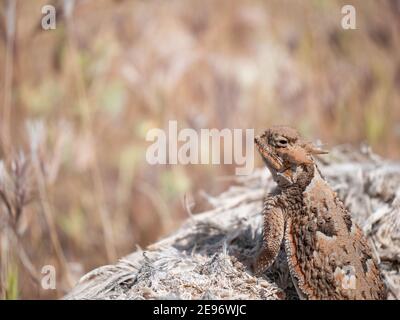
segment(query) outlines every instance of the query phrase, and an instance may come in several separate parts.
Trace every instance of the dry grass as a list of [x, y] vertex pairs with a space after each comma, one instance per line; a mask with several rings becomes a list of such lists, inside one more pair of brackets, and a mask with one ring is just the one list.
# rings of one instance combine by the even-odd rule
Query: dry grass
[[[397, 0], [378, 1], [368, 0], [352, 1], [357, 9], [357, 30], [345, 31], [340, 26], [340, 8], [346, 1], [277, 1], [241, 0], [232, 5], [231, 0], [113, 1], [79, 0], [70, 13], [63, 11], [63, 1], [54, 1], [59, 13], [56, 30], [44, 31], [40, 28], [41, 6], [49, 2], [44, 0], [19, 1], [5, 0], [0, 3], [0, 123], [1, 141], [0, 158], [8, 172], [22, 149], [30, 166], [29, 185], [32, 189], [33, 201], [24, 205], [15, 227], [16, 235], [5, 221], [9, 211], [2, 203], [1, 210], [0, 298], [60, 298], [84, 272], [133, 251], [137, 245], [146, 246], [175, 229], [187, 215], [182, 198], [193, 199], [192, 212], [206, 211], [211, 206], [203, 199], [201, 189], [215, 196], [232, 183], [219, 177], [233, 174], [234, 166], [150, 166], [145, 162], [146, 132], [153, 127], [166, 128], [170, 119], [177, 120], [180, 128], [254, 128], [257, 132], [277, 122], [294, 125], [309, 138], [319, 138], [327, 144], [368, 142], [376, 152], [388, 158], [399, 159], [400, 155], [400, 6]], [[57, 290], [43, 290], [35, 281], [43, 265], [55, 265], [57, 272]], [[26, 121], [39, 120], [43, 129], [37, 134], [26, 131]]]

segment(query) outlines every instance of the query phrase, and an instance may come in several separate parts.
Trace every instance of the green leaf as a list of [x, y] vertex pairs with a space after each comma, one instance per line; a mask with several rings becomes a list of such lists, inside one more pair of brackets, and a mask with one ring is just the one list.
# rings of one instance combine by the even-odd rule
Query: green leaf
[[17, 300], [19, 296], [18, 285], [18, 269], [16, 265], [12, 264], [13, 265], [9, 266], [6, 278], [6, 288], [5, 292], [6, 296], [5, 299], [8, 300]]

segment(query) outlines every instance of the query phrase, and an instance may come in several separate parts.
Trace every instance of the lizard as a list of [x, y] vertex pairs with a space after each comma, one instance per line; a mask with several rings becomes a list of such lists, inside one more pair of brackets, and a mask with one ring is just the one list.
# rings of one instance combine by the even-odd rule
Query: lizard
[[366, 238], [361, 229], [352, 219], [349, 211], [321, 174], [313, 156], [328, 153], [311, 143], [304, 140], [295, 129], [285, 126], [274, 126], [255, 138], [255, 144], [274, 180], [277, 184], [276, 192], [265, 197], [263, 205], [263, 240], [261, 249], [254, 260], [253, 267], [255, 274], [260, 275], [270, 267], [277, 257], [282, 247], [285, 251], [291, 277], [300, 299], [344, 299], [379, 300], [387, 298], [387, 291], [376, 261]]

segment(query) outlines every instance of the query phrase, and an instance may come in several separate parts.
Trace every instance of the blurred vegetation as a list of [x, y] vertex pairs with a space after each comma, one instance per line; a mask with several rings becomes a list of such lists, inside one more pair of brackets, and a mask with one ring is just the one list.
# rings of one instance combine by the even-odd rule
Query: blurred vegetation
[[[152, 128], [168, 128], [168, 120], [178, 120], [179, 128], [253, 128], [258, 132], [273, 124], [287, 124], [295, 126], [310, 139], [320, 138], [327, 145], [368, 142], [381, 155], [395, 159], [400, 158], [400, 0], [383, 1], [365, 0], [351, 1], [357, 11], [357, 30], [341, 29], [341, 8], [347, 1], [243, 0], [239, 1], [183, 0], [157, 1], [91, 0], [69, 1], [71, 10], [64, 6], [68, 1], [52, 1], [57, 9], [57, 30], [41, 30], [41, 7], [51, 1], [2, 1], [0, 8], [1, 161], [12, 171], [12, 163], [22, 149], [30, 160], [33, 201], [23, 205], [23, 212], [18, 219], [1, 207], [0, 298], [53, 298], [62, 296], [85, 271], [112, 261], [167, 234], [188, 216], [187, 206], [195, 213], [207, 208], [199, 191], [215, 194], [226, 188], [230, 182], [220, 177], [234, 174], [234, 167], [205, 165], [187, 166], [150, 166], [145, 162], [146, 132]], [[38, 282], [42, 265], [57, 266], [57, 290], [42, 290]], [[26, 130], [27, 121], [34, 121], [33, 130]]]

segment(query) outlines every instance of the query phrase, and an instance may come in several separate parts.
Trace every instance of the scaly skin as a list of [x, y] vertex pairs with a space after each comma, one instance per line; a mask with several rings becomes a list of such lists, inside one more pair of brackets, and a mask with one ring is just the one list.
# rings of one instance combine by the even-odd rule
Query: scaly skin
[[259, 151], [278, 186], [278, 193], [265, 198], [263, 212], [264, 221], [263, 238], [263, 246], [254, 264], [255, 273], [259, 274], [268, 269], [277, 257], [283, 240], [292, 279], [301, 299], [386, 299], [387, 293], [378, 268], [367, 241], [360, 228], [353, 222], [349, 213], [342, 202], [321, 175], [312, 155], [327, 153], [302, 140], [295, 129], [276, 125], [254, 139]]

